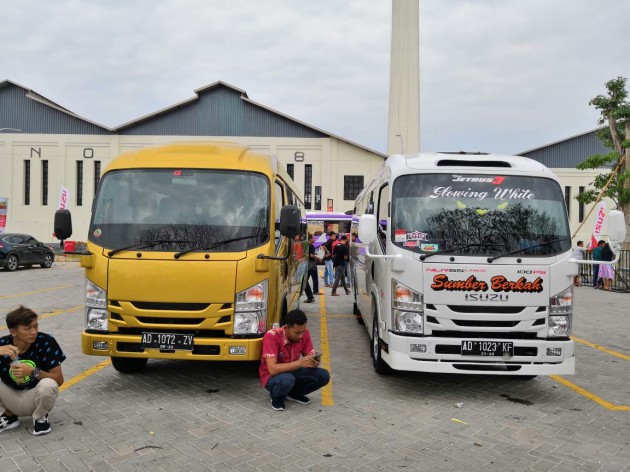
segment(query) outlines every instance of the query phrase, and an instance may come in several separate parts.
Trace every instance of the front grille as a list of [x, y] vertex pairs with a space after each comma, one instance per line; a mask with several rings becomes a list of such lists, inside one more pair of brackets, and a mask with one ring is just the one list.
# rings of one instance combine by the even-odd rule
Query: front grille
[[134, 301], [130, 303], [137, 309], [163, 311], [202, 311], [208, 308], [210, 305], [206, 303], [182, 303], [160, 302], [148, 302]]
[[431, 335], [431, 336], [435, 337], [469, 339], [537, 339], [536, 333], [518, 332], [472, 332], [448, 330], [442, 331], [434, 330]]
[[506, 328], [513, 327], [517, 325], [520, 321], [491, 321], [469, 320], [451, 320], [455, 325], [467, 327], [485, 327]]
[[149, 317], [137, 316], [136, 319], [142, 323], [147, 324], [158, 324], [181, 325], [197, 325], [203, 322], [206, 318], [188, 318], [154, 317]]
[[512, 314], [521, 313], [526, 307], [514, 307], [492, 306], [483, 306], [457, 305], [447, 305], [450, 310], [457, 313], [481, 313], [504, 314]]

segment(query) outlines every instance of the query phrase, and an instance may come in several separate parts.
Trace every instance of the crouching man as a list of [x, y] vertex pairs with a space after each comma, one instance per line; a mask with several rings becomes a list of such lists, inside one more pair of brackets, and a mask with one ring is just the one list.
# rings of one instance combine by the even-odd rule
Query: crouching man
[[270, 392], [272, 409], [280, 411], [285, 410], [285, 399], [306, 405], [311, 401], [306, 395], [328, 384], [330, 377], [328, 370], [319, 367], [320, 357], [313, 348], [311, 338], [306, 326], [307, 320], [305, 313], [300, 310], [292, 310], [287, 314], [286, 325], [269, 331], [263, 336], [262, 356], [259, 372], [261, 385]]
[[6, 315], [6, 324], [10, 332], [8, 336], [0, 337], [0, 433], [19, 426], [18, 416], [33, 416], [33, 435], [41, 435], [51, 432], [48, 414], [53, 408], [61, 385], [64, 381], [61, 364], [65, 360], [65, 356], [55, 339], [50, 335], [38, 332], [37, 314], [30, 309], [21, 306]]

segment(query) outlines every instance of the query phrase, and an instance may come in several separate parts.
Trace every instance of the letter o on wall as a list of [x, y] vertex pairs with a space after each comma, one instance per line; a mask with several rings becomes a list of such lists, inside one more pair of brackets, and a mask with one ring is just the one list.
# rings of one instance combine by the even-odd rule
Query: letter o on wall
[[94, 156], [94, 152], [93, 148], [84, 148], [83, 151], [83, 157], [86, 158], [93, 158]]

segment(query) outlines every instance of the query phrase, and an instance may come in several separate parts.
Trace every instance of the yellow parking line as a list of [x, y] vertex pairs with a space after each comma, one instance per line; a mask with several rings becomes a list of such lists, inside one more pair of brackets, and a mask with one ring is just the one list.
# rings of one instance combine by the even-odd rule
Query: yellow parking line
[[322, 357], [321, 366], [329, 371], [331, 378], [330, 382], [322, 388], [322, 406], [334, 406], [332, 382], [332, 375], [330, 357], [330, 347], [328, 337], [327, 320], [325, 299], [325, 295], [320, 295], [320, 341], [322, 352]]
[[[83, 308], [83, 304], [78, 306], [74, 307], [67, 310], [55, 310], [51, 312], [39, 315], [38, 316], [38, 320], [44, 319], [47, 318], [61, 314], [66, 313], [72, 312]], [[7, 329], [7, 325], [2, 325], [4, 326], [0, 326], [0, 330]]]
[[61, 391], [65, 390], [73, 386], [88, 377], [92, 375], [106, 367], [111, 364], [111, 359], [108, 358], [91, 368], [87, 370], [67, 381], [58, 389]]
[[564, 385], [579, 394], [595, 402], [609, 410], [618, 411], [630, 411], [630, 406], [622, 405], [615, 405], [588, 391], [582, 388], [562, 377], [556, 375], [552, 375], [551, 378], [556, 381]]
[[4, 299], [21, 297], [21, 296], [34, 294], [47, 292], [50, 291], [62, 289], [72, 287], [72, 285], [64, 285], [62, 286], [50, 287], [48, 288], [21, 293], [12, 295], [8, 295], [0, 296], [0, 299]]
[[630, 356], [612, 350], [601, 346], [597, 344], [589, 342], [585, 340], [571, 336], [571, 339], [577, 342], [585, 345], [599, 350], [620, 358], [630, 361]]

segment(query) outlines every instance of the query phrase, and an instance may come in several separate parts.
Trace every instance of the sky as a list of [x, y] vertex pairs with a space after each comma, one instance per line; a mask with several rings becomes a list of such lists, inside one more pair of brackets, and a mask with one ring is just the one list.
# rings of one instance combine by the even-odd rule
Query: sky
[[[320, 129], [379, 152], [386, 152], [387, 136], [391, 18], [391, 0], [19, 0], [0, 0], [0, 80], [9, 80], [34, 91], [85, 118], [111, 128], [193, 97], [195, 90], [220, 80], [247, 92], [250, 99]], [[426, 151], [477, 151], [516, 154], [596, 129], [599, 113], [588, 102], [606, 91], [605, 83], [619, 76], [629, 78], [630, 2], [615, 0], [420, 0], [420, 70], [421, 150]]]

